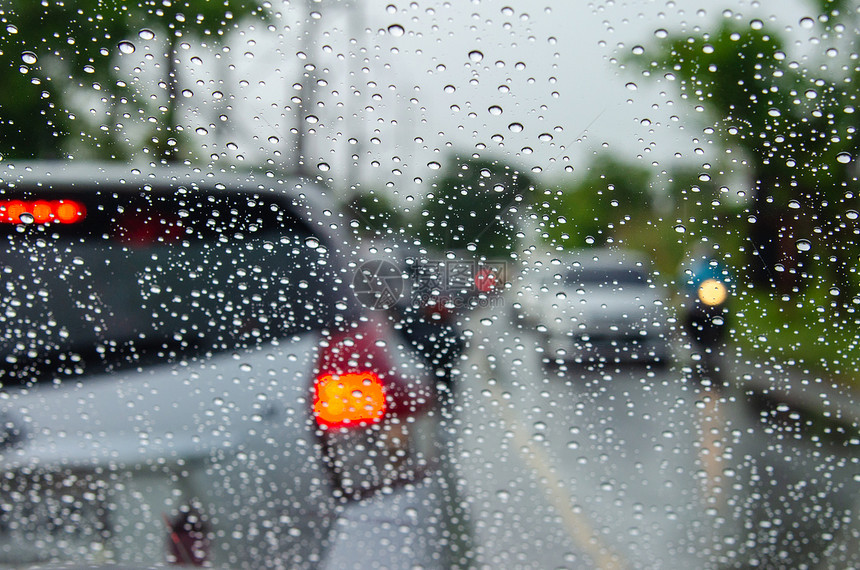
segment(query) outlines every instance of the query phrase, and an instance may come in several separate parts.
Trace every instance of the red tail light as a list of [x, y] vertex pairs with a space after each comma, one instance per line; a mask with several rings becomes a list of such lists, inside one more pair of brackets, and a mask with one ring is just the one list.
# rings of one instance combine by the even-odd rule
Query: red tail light
[[415, 413], [432, 405], [431, 388], [419, 382], [409, 382], [394, 366], [395, 359], [390, 351], [399, 349], [390, 345], [391, 339], [385, 333], [388, 324], [376, 321], [366, 321], [358, 324], [349, 330], [332, 333], [320, 350], [314, 390], [313, 413], [319, 426], [323, 428], [361, 427], [381, 421], [388, 415], [398, 415]]
[[31, 223], [42, 224], [53, 222], [59, 222], [65, 224], [75, 223], [83, 220], [86, 216], [86, 210], [83, 204], [72, 200], [5, 200], [0, 202], [0, 223], [9, 223], [18, 224], [23, 222], [21, 215], [30, 216]]
[[386, 412], [386, 398], [383, 384], [375, 373], [368, 371], [363, 373], [325, 374], [318, 377], [315, 385], [314, 414], [319, 425], [329, 428], [338, 427], [347, 427], [359, 425], [363, 422], [379, 422]]

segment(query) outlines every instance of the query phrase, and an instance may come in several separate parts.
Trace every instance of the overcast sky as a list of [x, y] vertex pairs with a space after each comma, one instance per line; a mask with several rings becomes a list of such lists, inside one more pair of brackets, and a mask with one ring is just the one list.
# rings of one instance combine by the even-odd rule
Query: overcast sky
[[[283, 6], [267, 26], [258, 24], [229, 40], [230, 50], [217, 65], [210, 64], [190, 70], [188, 79], [233, 96], [217, 100], [195, 97], [193, 121], [206, 122], [229, 106], [230, 122], [212, 121], [219, 126], [200, 139], [207, 152], [241, 155], [249, 162], [289, 163], [295, 141], [288, 131], [295, 126], [295, 105], [288, 98], [302, 94], [296, 87], [302, 66], [309, 66], [314, 80], [313, 109], [305, 109], [309, 166], [341, 188], [360, 182], [365, 187], [387, 187], [401, 199], [423, 195], [446, 156], [453, 151], [502, 159], [551, 181], [567, 175], [564, 167], [586, 168], [589, 155], [603, 147], [623, 158], [665, 168], [678, 161], [708, 162], [714, 151], [702, 134], [703, 118], [678, 96], [672, 83], [647, 81], [636, 70], [623, 70], [611, 59], [653, 41], [656, 30], [712, 29], [728, 8], [737, 20], [772, 19], [793, 33], [806, 5], [800, 1], [760, 4], [743, 0], [689, 2], [621, 1], [604, 2], [509, 0], [404, 1], [362, 0], [351, 5], [344, 2], [309, 3], [321, 7], [309, 26], [300, 15], [308, 11], [302, 1]], [[309, 28], [314, 41], [302, 39]]]

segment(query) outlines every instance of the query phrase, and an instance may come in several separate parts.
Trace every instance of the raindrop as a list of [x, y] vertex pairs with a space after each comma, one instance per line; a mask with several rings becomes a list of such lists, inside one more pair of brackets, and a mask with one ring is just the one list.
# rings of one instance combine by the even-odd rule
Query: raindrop
[[810, 89], [805, 92], [806, 99], [813, 99], [817, 98], [818, 94], [815, 90], [811, 89]]
[[799, 22], [801, 27], [805, 29], [811, 29], [814, 25], [814, 21], [812, 18], [808, 17], [803, 17]]
[[763, 21], [759, 19], [755, 19], [750, 22], [750, 27], [755, 30], [759, 30], [763, 29], [764, 25]]
[[319, 118], [317, 116], [313, 115], [308, 115], [305, 120], [307, 122], [311, 124], [315, 124], [319, 122]]
[[397, 24], [393, 24], [388, 27], [388, 31], [392, 36], [396, 37], [400, 37], [405, 34], [405, 30], [402, 25]]
[[517, 122], [515, 122], [508, 125], [508, 129], [512, 132], [518, 133], [523, 131], [524, 128], [522, 124]]
[[435, 161], [432, 161], [426, 164], [432, 170], [437, 170], [441, 168], [441, 164], [440, 163]]
[[155, 34], [152, 30], [148, 29], [142, 29], [139, 33], [139, 37], [144, 40], [151, 40], [155, 38]]
[[841, 152], [843, 153], [839, 153], [836, 157], [837, 162], [844, 164], [851, 162], [852, 158], [850, 154], [846, 152]]
[[444, 88], [445, 93], [454, 93], [456, 90], [456, 88], [452, 85], [446, 85]]
[[674, 226], [674, 230], [678, 233], [685, 233], [686, 231], [686, 227], [682, 224], [678, 224]]
[[660, 39], [664, 39], [668, 37], [668, 31], [664, 29], [657, 29], [654, 33], [655, 36]]
[[493, 115], [497, 116], [502, 114], [503, 110], [500, 106], [496, 105], [495, 105], [488, 107], [488, 111], [489, 111], [491, 115]]
[[473, 62], [481, 62], [483, 59], [484, 55], [481, 51], [475, 50], [471, 51], [470, 51], [468, 55], [469, 59]]
[[626, 88], [629, 90], [634, 91], [638, 89], [638, 86], [633, 82], [629, 82], [626, 84]]
[[192, 90], [188, 89], [185, 89], [181, 91], [183, 97], [189, 98], [193, 97], [194, 94]]
[[32, 224], [34, 221], [34, 217], [32, 213], [28, 212], [24, 212], [19, 215], [19, 219], [22, 223], [27, 224]]
[[796, 200], [790, 200], [788, 204], [788, 207], [792, 209], [799, 209], [800, 207], [800, 203]]
[[121, 41], [118, 45], [119, 51], [123, 54], [131, 54], [135, 52], [135, 45], [129, 41]]
[[553, 140], [553, 136], [549, 133], [541, 133], [538, 138], [542, 141], [547, 142]]
[[313, 249], [317, 249], [320, 245], [320, 243], [318, 239], [314, 237], [309, 237], [305, 239], [305, 244], [308, 248]]
[[324, 162], [321, 162], [317, 164], [317, 168], [321, 171], [323, 172], [327, 172], [331, 169], [329, 164]]
[[195, 132], [199, 135], [203, 136], [208, 134], [208, 130], [207, 129], [202, 127], [198, 127]]
[[644, 54], [644, 47], [640, 45], [637, 45], [632, 48], [632, 53], [635, 55], [640, 55]]
[[480, 320], [481, 324], [488, 327], [493, 325], [493, 320], [490, 318], [484, 318]]
[[201, 58], [197, 56], [193, 56], [190, 61], [196, 65], [198, 65], [198, 66], [203, 64], [203, 62]]
[[95, 68], [91, 65], [86, 65], [83, 67], [83, 71], [90, 74], [95, 73]]
[[253, 370], [253, 366], [251, 364], [247, 363], [241, 363], [239, 367], [240, 369], [241, 370], [245, 372], [249, 372]]
[[801, 239], [796, 242], [796, 246], [799, 251], [804, 252], [810, 251], [812, 246], [810, 241], [805, 239]]
[[214, 91], [212, 95], [213, 99], [217, 99], [216, 100], [224, 98], [223, 97], [223, 93], [219, 91]]
[[846, 217], [851, 220], [857, 220], [860, 215], [856, 210], [848, 210], [846, 213]]
[[11, 25], [7, 25], [6, 29], [9, 34], [17, 34], [18, 30], [16, 26], [9, 24]]
[[37, 57], [35, 53], [28, 51], [26, 51], [21, 54], [21, 58], [24, 63], [31, 65], [37, 63]]
[[272, 135], [267, 139], [270, 144], [275, 144], [279, 143], [279, 138], [276, 136]]
[[776, 108], [772, 108], [768, 110], [768, 115], [772, 117], [777, 117], [781, 116], [781, 112], [777, 109]]

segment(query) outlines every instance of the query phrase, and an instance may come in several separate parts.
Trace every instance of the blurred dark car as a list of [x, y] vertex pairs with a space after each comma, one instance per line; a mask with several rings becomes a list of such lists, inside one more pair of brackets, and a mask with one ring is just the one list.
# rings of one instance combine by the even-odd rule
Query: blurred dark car
[[309, 181], [262, 172], [240, 173], [181, 168], [50, 163], [25, 166], [5, 164], [0, 167], [0, 269], [3, 275], [0, 392], [0, 564], [73, 563], [174, 563], [266, 567], [313, 567], [323, 557], [340, 504], [422, 476], [430, 460], [432, 443], [420, 427], [435, 403], [433, 369], [386, 317], [365, 312], [355, 298], [340, 219], [322, 189]]

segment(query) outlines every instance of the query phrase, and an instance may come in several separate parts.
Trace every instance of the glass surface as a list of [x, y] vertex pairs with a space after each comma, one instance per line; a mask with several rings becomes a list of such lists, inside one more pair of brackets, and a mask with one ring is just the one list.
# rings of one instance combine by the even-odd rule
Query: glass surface
[[[857, 110], [860, 80], [860, 4], [855, 0], [594, 0], [414, 0], [131, 0], [125, 3], [4, 0], [0, 13], [0, 381], [0, 562], [160, 563], [166, 560], [241, 567], [608, 568], [854, 568], [860, 566], [860, 183]], [[217, 188], [130, 186], [113, 176], [69, 188], [39, 179], [22, 189], [16, 179], [46, 159], [81, 165], [113, 163], [143, 176], [174, 167], [190, 169]], [[355, 374], [333, 388], [343, 407], [370, 405], [373, 425], [319, 428], [311, 410], [322, 355]], [[45, 555], [27, 557], [11, 542], [17, 516]], [[169, 400], [195, 410], [164, 431], [158, 426]], [[217, 500], [208, 502], [189, 490], [200, 465]], [[98, 439], [104, 463], [81, 465], [76, 452]], [[133, 460], [100, 424], [114, 422], [130, 437]], [[389, 406], [378, 393], [349, 382], [378, 377]], [[161, 388], [170, 374], [182, 376], [182, 395]], [[239, 176], [253, 189], [234, 193], [225, 180]], [[151, 479], [138, 479], [141, 464], [156, 469]], [[125, 383], [159, 387], [127, 393]]]

